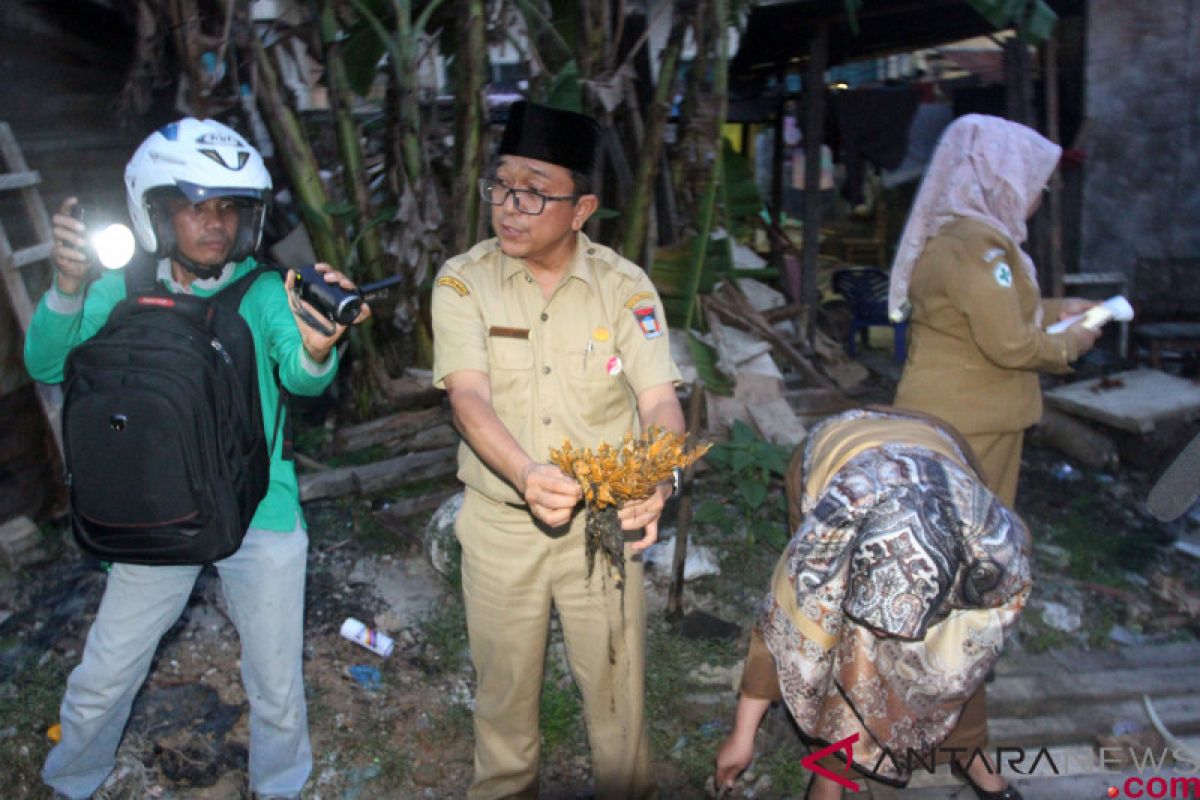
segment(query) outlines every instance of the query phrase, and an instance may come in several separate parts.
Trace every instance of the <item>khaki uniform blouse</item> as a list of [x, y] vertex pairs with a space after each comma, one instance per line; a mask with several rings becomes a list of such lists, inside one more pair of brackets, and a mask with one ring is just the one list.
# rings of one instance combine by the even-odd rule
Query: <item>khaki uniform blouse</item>
[[[493, 408], [506, 427], [533, 460], [547, 462], [550, 451], [569, 439], [574, 446], [595, 447], [602, 441], [617, 445], [626, 432], [637, 432], [636, 396], [644, 390], [682, 379], [670, 356], [668, 334], [661, 302], [645, 270], [579, 233], [574, 261], [548, 302], [523, 260], [505, 256], [493, 238], [450, 260], [439, 271], [432, 294], [434, 341], [433, 384], [444, 389], [445, 376], [460, 370], [476, 370], [489, 374]], [[489, 468], [464, 441], [459, 448], [459, 480], [497, 502], [524, 503], [513, 486]]]
[[1066, 372], [1076, 355], [1066, 334], [1049, 334], [1036, 322], [1039, 308], [1043, 309], [1043, 326], [1057, 320], [1058, 302], [1042, 302], [1038, 288], [1022, 267], [1022, 254], [1009, 239], [979, 220], [961, 219], [947, 226], [930, 240], [914, 268], [908, 294], [912, 305], [910, 352], [895, 399], [896, 407], [928, 412], [951, 424], [965, 435], [1017, 432], [1037, 422], [1043, 411], [1037, 371]]

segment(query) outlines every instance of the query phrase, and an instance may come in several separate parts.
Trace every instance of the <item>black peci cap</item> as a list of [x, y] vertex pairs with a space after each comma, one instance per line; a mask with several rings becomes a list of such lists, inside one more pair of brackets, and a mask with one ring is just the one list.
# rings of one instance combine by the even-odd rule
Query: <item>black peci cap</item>
[[510, 106], [508, 121], [502, 136], [499, 148], [499, 155], [516, 155], [550, 163], [590, 177], [594, 169], [601, 126], [592, 117], [579, 113], [518, 100]]

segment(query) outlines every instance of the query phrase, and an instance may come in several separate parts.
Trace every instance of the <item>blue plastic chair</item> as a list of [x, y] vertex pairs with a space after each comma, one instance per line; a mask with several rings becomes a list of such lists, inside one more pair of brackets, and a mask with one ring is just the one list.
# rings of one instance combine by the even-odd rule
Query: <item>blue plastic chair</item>
[[907, 322], [892, 323], [888, 316], [888, 297], [889, 277], [887, 272], [873, 267], [849, 267], [836, 270], [832, 277], [832, 288], [847, 301], [852, 313], [852, 323], [846, 347], [850, 356], [857, 356], [857, 339], [861, 335], [865, 346], [870, 327], [889, 326], [893, 328], [894, 356], [896, 363], [903, 364], [906, 359]]

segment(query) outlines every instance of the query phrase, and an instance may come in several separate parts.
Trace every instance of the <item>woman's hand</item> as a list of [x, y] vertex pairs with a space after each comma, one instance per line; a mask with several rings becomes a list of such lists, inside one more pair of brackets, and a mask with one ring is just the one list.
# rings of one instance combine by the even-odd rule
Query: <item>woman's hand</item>
[[715, 769], [715, 786], [718, 796], [733, 788], [735, 780], [749, 765], [753, 757], [753, 734], [748, 738], [741, 735], [735, 729], [722, 743], [717, 753]]
[[1087, 299], [1073, 297], [1062, 299], [1059, 308], [1059, 319], [1062, 320], [1085, 312], [1099, 303]]

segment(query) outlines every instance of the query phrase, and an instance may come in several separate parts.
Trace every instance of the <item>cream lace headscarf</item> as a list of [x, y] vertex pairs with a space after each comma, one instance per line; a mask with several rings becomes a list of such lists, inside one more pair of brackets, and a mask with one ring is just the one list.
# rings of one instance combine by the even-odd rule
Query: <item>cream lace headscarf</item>
[[[997, 230], [1019, 247], [1027, 237], [1026, 221], [1035, 198], [1047, 184], [1060, 158], [1061, 148], [1026, 126], [996, 117], [972, 114], [957, 119], [944, 131], [927, 170], [898, 245], [891, 272], [889, 298], [889, 315], [898, 322], [908, 317], [907, 293], [913, 269], [927, 242], [946, 225], [960, 218], [978, 219]], [[1036, 270], [1031, 259], [1022, 251], [1024, 269], [1036, 283]]]

